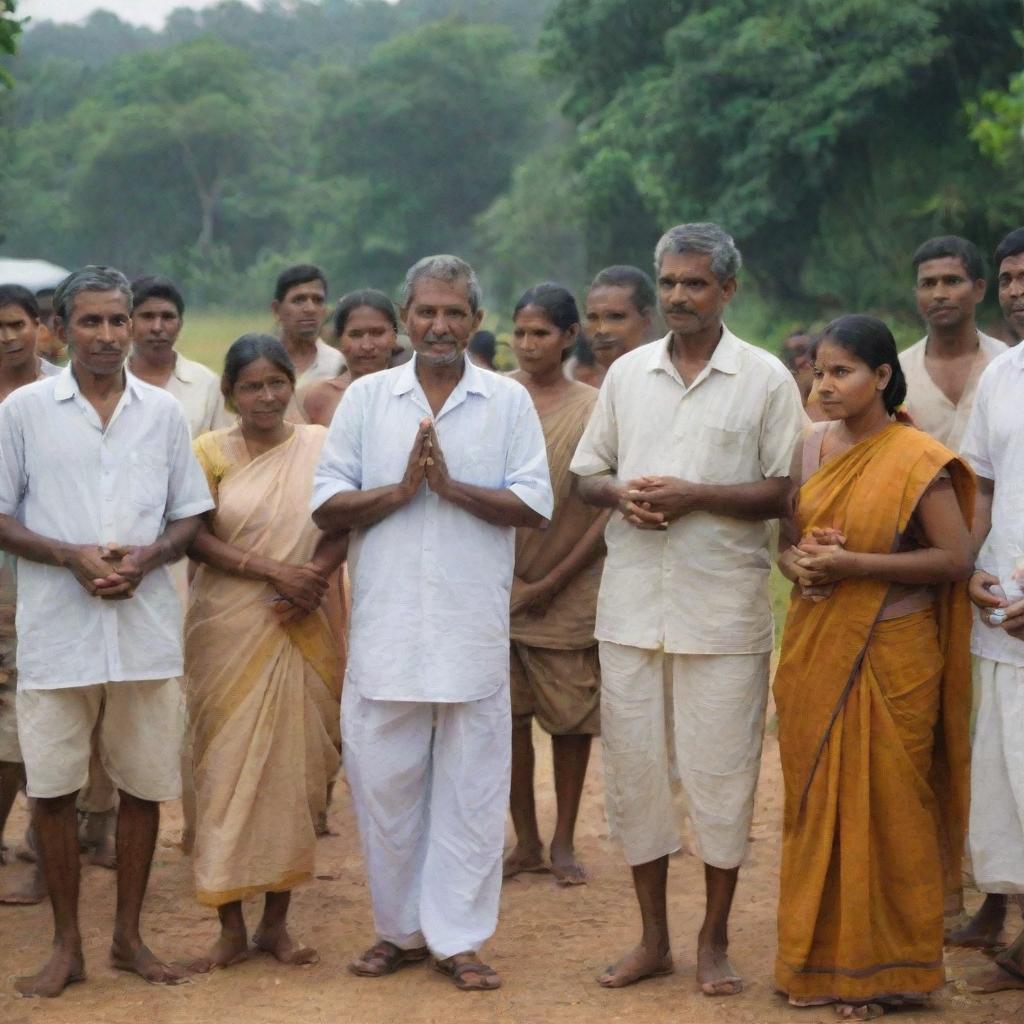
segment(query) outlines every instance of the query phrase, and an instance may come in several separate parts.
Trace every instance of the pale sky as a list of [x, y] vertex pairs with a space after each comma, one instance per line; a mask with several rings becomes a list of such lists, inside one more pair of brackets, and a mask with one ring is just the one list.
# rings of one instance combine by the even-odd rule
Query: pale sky
[[48, 20], [62, 22], [81, 21], [95, 9], [105, 9], [117, 14], [122, 20], [156, 28], [160, 27], [169, 13], [177, 7], [187, 7], [198, 9], [213, 5], [218, 0], [19, 0], [16, 11], [19, 16], [29, 16], [37, 20]]

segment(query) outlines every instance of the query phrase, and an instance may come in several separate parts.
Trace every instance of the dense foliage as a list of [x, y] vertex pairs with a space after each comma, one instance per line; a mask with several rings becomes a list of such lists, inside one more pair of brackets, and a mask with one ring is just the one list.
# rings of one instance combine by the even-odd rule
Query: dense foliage
[[258, 10], [229, 0], [201, 12], [177, 10], [160, 33], [134, 27], [102, 12], [78, 26], [43, 23], [24, 32], [18, 57], [5, 61], [17, 84], [4, 114], [7, 136], [0, 202], [4, 254], [45, 257], [68, 264], [99, 260], [178, 275], [196, 302], [238, 306], [264, 300], [272, 274], [285, 260], [311, 258], [327, 267], [334, 292], [369, 283], [392, 289], [409, 261], [428, 251], [459, 251], [478, 263], [493, 300], [503, 305], [540, 276], [578, 285], [608, 261], [647, 264], [660, 228], [684, 219], [718, 219], [737, 236], [756, 287], [775, 320], [821, 317], [843, 306], [907, 313], [909, 253], [928, 235], [955, 230], [985, 247], [1024, 219], [1024, 192], [1019, 173], [1024, 102], [1019, 0], [399, 0], [271, 1]]

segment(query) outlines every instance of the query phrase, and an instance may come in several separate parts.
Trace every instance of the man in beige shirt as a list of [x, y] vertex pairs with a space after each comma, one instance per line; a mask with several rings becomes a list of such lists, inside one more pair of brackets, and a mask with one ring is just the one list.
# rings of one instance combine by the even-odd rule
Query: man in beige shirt
[[965, 431], [982, 371], [994, 357], [1007, 350], [1005, 344], [980, 332], [975, 323], [976, 306], [984, 299], [986, 287], [984, 262], [978, 248], [966, 239], [951, 235], [930, 239], [920, 246], [913, 257], [916, 304], [928, 330], [926, 336], [900, 354], [900, 362], [908, 385], [907, 408], [915, 424], [955, 452]]
[[673, 812], [670, 776], [676, 773], [686, 793], [697, 854], [704, 862], [708, 906], [698, 940], [697, 978], [706, 995], [732, 995], [743, 985], [727, 956], [727, 923], [739, 867], [745, 853], [758, 774], [773, 634], [768, 588], [770, 564], [768, 520], [776, 518], [789, 491], [789, 464], [805, 419], [795, 381], [777, 358], [736, 338], [722, 323], [722, 313], [736, 290], [741, 257], [730, 236], [715, 224], [689, 224], [670, 229], [656, 246], [658, 301], [670, 332], [664, 339], [621, 356], [608, 371], [594, 412], [571, 464], [585, 501], [615, 509], [606, 531], [607, 557], [599, 594], [595, 635], [599, 642], [603, 689], [601, 725], [609, 823], [631, 866], [643, 924], [641, 943], [597, 979], [609, 988], [672, 971], [666, 904], [668, 856], [681, 846]]
[[286, 269], [277, 278], [271, 310], [278, 325], [280, 337], [294, 365], [296, 376], [296, 391], [317, 380], [334, 378], [340, 374], [345, 364], [340, 352], [323, 341], [319, 335], [325, 317], [327, 282], [323, 271], [312, 265], [296, 265]]
[[127, 367], [137, 377], [172, 394], [184, 409], [192, 437], [230, 425], [233, 419], [226, 412], [218, 375], [202, 364], [184, 357], [175, 347], [183, 325], [184, 299], [176, 285], [166, 277], [144, 276], [133, 281], [132, 348]]

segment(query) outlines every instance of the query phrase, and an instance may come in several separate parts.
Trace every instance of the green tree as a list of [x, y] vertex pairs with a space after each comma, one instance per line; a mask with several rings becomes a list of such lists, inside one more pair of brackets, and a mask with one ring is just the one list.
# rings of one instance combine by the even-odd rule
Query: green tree
[[[21, 32], [22, 22], [14, 16], [16, 8], [16, 0], [0, 0], [0, 52], [12, 55], [15, 53], [18, 38]], [[0, 65], [0, 88], [10, 88], [12, 81], [10, 73]]]
[[[544, 43], [549, 66], [567, 83], [565, 110], [579, 124], [581, 165], [598, 168], [593, 217], [622, 222], [622, 197], [632, 188], [641, 214], [662, 225], [689, 219], [717, 219], [735, 234], [764, 293], [777, 301], [828, 308], [840, 295], [866, 305], [901, 306], [910, 240], [938, 230], [981, 231], [991, 188], [998, 187], [998, 169], [977, 159], [962, 116], [964, 103], [1004, 79], [1020, 62], [1020, 50], [1011, 33], [1021, 19], [1018, 0], [845, 0], [561, 0], [552, 16]], [[629, 250], [635, 239], [614, 229], [595, 263]], [[891, 272], [894, 259], [904, 280]]]

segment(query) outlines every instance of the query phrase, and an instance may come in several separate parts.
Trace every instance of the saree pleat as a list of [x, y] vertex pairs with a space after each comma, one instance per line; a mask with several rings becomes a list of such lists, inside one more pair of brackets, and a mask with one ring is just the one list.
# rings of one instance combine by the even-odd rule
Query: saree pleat
[[[337, 609], [323, 608], [295, 624], [282, 628], [272, 610], [273, 590], [268, 584], [224, 573], [203, 565], [194, 579], [185, 631], [188, 714], [194, 745], [197, 821], [194, 863], [198, 900], [214, 907], [255, 893], [286, 891], [310, 877], [314, 867], [316, 818], [325, 810], [327, 789], [339, 766], [341, 668]], [[250, 461], [236, 428], [204, 435], [196, 442], [197, 455], [207, 472], [218, 505], [212, 527], [216, 535], [241, 548], [283, 562], [302, 564], [311, 558], [319, 536], [307, 512], [314, 470], [324, 435], [323, 428], [297, 425], [291, 439]], [[336, 602], [338, 591], [333, 585], [328, 593]]]
[[[943, 892], [958, 885], [968, 805], [970, 682], [969, 643], [970, 617], [965, 584], [938, 587], [935, 607], [894, 619], [879, 621], [889, 584], [871, 579], [842, 580], [826, 600], [814, 603], [793, 593], [775, 684], [785, 796], [776, 983], [795, 1001], [860, 1000], [889, 997], [922, 997], [943, 985]], [[967, 522], [973, 511], [972, 473], [945, 448], [915, 429], [896, 423], [821, 467], [800, 489], [797, 516], [802, 534], [815, 527], [836, 527], [845, 533], [849, 550], [883, 553], [895, 551], [923, 493], [946, 466]]]

